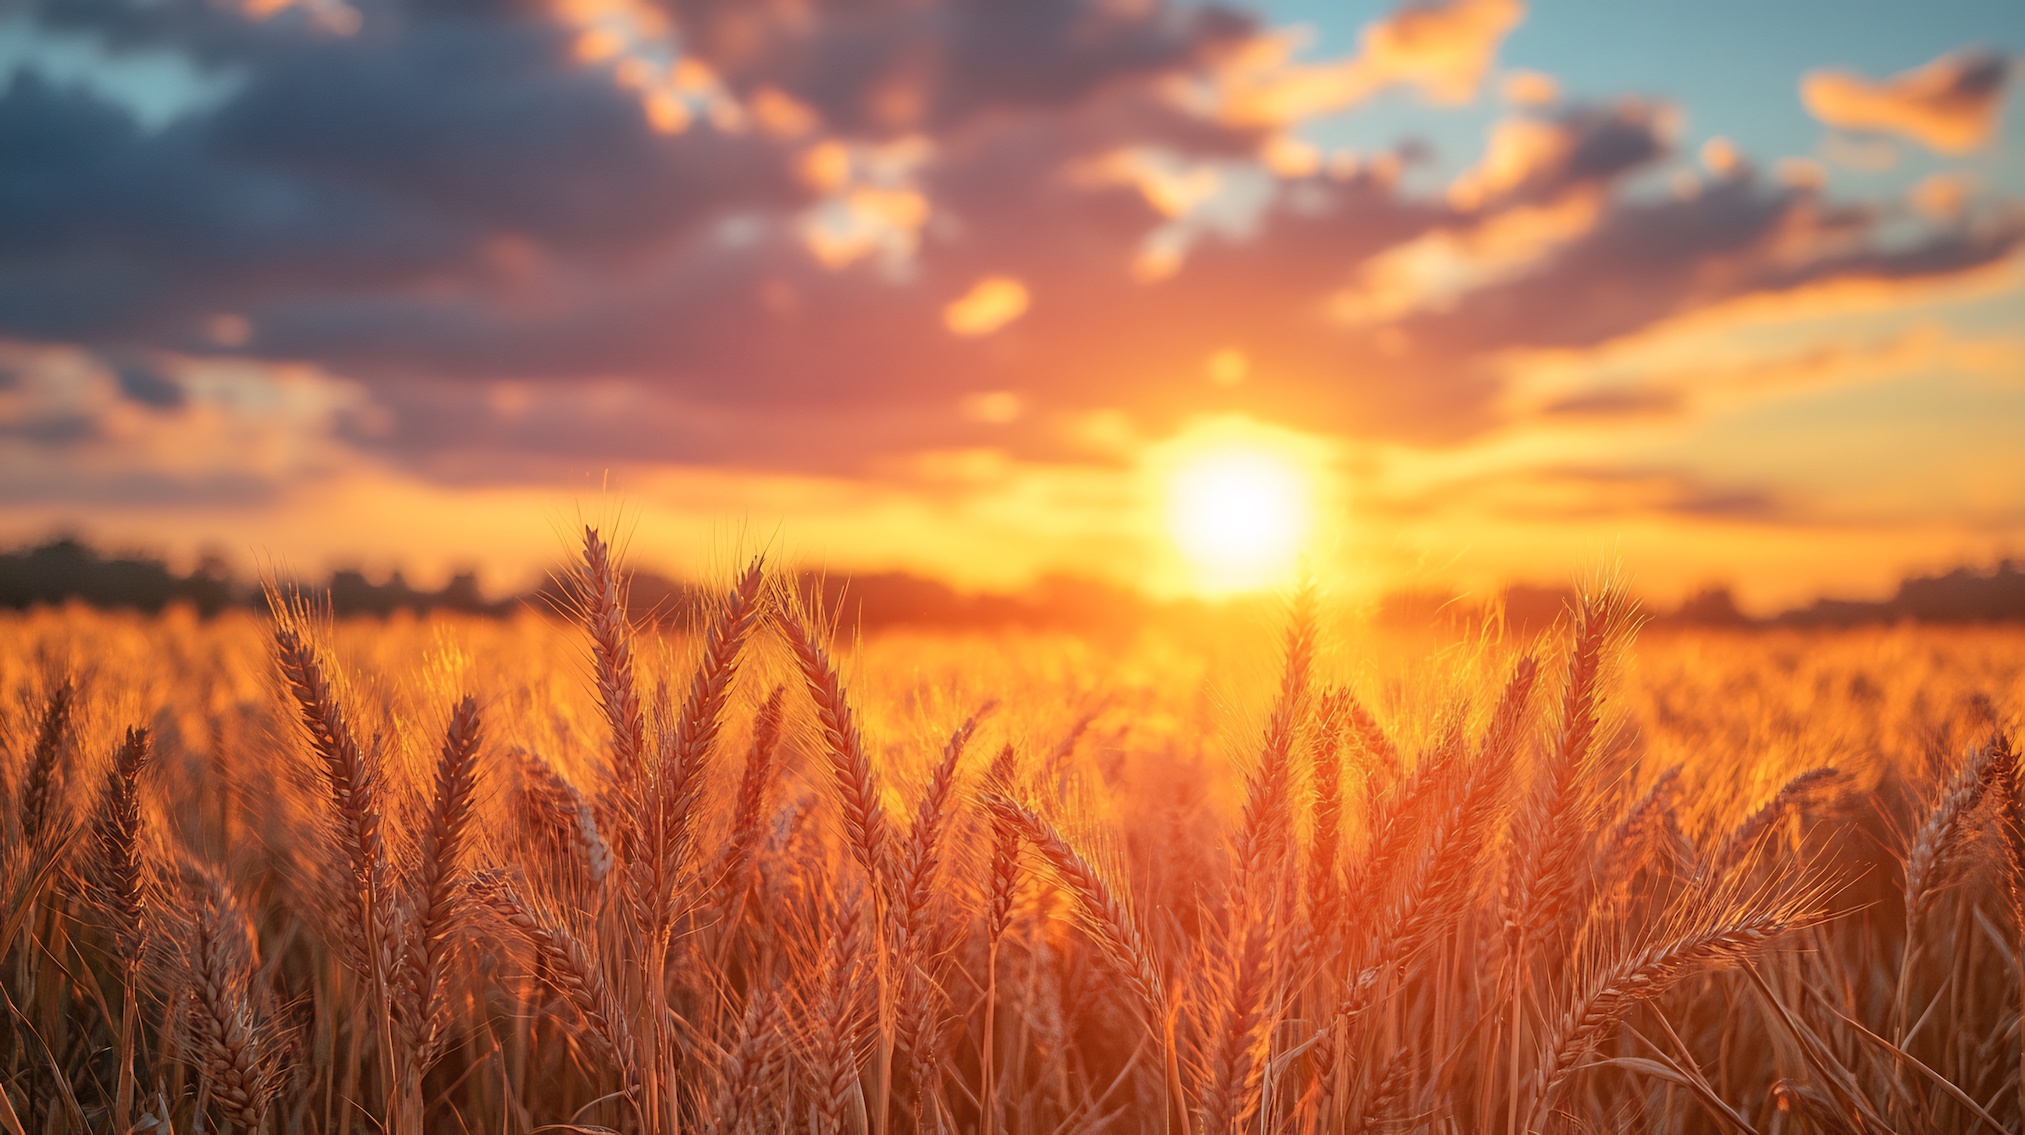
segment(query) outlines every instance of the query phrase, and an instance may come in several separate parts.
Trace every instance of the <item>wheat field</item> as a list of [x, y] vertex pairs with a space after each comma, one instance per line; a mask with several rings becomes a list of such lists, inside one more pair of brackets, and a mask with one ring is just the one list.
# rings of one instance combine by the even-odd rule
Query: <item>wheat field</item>
[[0, 647], [5, 723], [0, 804], [0, 1128], [14, 1135], [95, 1132], [648, 1132], [1055, 1135], [1083, 1132], [2018, 1132], [2025, 825], [2010, 730], [2025, 699], [2025, 635], [1995, 629], [1646, 634], [1620, 586], [1595, 584], [1551, 631], [1524, 637], [1487, 625], [1442, 637], [1379, 634], [1311, 588], [1240, 629], [1099, 643], [1052, 635], [853, 637], [757, 561], [670, 628], [629, 620], [623, 567], [589, 530], [560, 616], [330, 623], [310, 599], [274, 597], [278, 617], [119, 616], [74, 608], [7, 617]]

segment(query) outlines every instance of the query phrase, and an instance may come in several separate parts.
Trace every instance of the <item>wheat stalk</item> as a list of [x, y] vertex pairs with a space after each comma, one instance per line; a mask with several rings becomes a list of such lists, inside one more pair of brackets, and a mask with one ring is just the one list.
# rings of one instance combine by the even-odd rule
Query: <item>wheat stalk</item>
[[33, 843], [51, 827], [52, 811], [56, 806], [57, 781], [75, 706], [76, 687], [68, 677], [59, 678], [49, 693], [38, 721], [24, 776], [20, 798], [19, 824], [25, 841]]

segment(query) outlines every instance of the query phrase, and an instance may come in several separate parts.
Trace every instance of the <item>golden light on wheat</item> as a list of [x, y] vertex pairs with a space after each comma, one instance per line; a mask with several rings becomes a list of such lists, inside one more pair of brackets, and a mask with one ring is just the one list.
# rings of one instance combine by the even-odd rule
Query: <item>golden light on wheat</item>
[[601, 533], [588, 530], [561, 584], [567, 617], [329, 622], [311, 598], [272, 595], [273, 617], [112, 616], [76, 608], [0, 617], [6, 742], [0, 773], [0, 1130], [24, 1132], [590, 1132], [1310, 1135], [1339, 1132], [1787, 1132], [2016, 1130], [2025, 818], [2009, 731], [2025, 694], [2025, 641], [1999, 630], [1639, 636], [1637, 610], [1615, 587], [1580, 596], [1551, 630], [1470, 626], [1439, 642], [1376, 630], [1313, 590], [1292, 594], [1269, 654], [1250, 631], [1205, 624], [1130, 641], [892, 636], [853, 641], [786, 576], [754, 561], [660, 625], [629, 608], [627, 574]]

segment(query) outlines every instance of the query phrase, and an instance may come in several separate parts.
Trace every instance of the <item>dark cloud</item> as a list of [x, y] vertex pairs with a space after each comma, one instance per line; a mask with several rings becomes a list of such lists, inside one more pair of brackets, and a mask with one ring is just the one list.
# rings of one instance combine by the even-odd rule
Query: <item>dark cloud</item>
[[474, 247], [475, 233], [456, 217], [428, 217], [388, 199], [335, 184], [222, 161], [208, 146], [204, 122], [179, 124], [157, 134], [145, 134], [125, 113], [85, 92], [54, 89], [31, 70], [19, 73], [0, 101], [0, 323], [10, 332], [54, 340], [159, 340], [169, 338], [200, 314], [267, 296], [311, 289], [378, 289], [402, 286]]
[[2025, 225], [2017, 216], [1924, 228], [1912, 236], [1887, 240], [1889, 216], [1870, 206], [1835, 204], [1811, 187], [1772, 183], [1745, 171], [1698, 187], [1692, 193], [1653, 200], [1621, 200], [1593, 229], [1534, 272], [1471, 294], [1451, 310], [1410, 319], [1404, 328], [1417, 341], [1442, 343], [1446, 351], [1468, 353], [1511, 347], [1584, 347], [1644, 328], [1662, 319], [1742, 297], [1783, 293], [1833, 281], [1912, 283], [1986, 266], [2011, 255], [2025, 238]]
[[988, 113], [1061, 113], [1108, 92], [1200, 68], [1241, 45], [1257, 32], [1252, 19], [1225, 8], [1090, 3], [1085, 0], [1024, 0], [1020, 3], [823, 0], [797, 5], [770, 5], [741, 0], [669, 0], [664, 4], [691, 47], [743, 95], [773, 88], [816, 109], [826, 125], [846, 133], [872, 135], [917, 131], [945, 135]]
[[151, 361], [137, 358], [118, 358], [109, 362], [120, 391], [129, 400], [156, 410], [173, 410], [181, 408], [187, 401], [186, 391], [178, 380]]
[[[1120, 407], [1152, 429], [1203, 411], [1245, 411], [1316, 429], [1401, 438], [1461, 437], [1495, 422], [1501, 351], [1590, 346], [1715, 303], [1842, 280], [1911, 281], [1950, 275], [2011, 254], [2021, 227], [1986, 212], [1920, 222], [1739, 172], [1671, 197], [1627, 183], [1669, 159], [1672, 111], [1640, 100], [1564, 106], [1501, 125], [1481, 166], [1443, 195], [1402, 190], [1397, 152], [1348, 171], [1274, 180], [1254, 162], [1266, 131], [1175, 96], [1260, 33], [1249, 19], [1216, 8], [1083, 2], [671, 2], [663, 9], [730, 98], [752, 108], [784, 98], [808, 118], [788, 126], [700, 117], [679, 133], [658, 131], [636, 92], [578, 57], [579, 37], [545, 5], [456, 0], [370, 0], [355, 35], [335, 35], [295, 8], [256, 22], [205, 0], [49, 0], [35, 17], [127, 45], [172, 45], [243, 77], [224, 104], [148, 133], [122, 109], [24, 70], [0, 97], [0, 333], [139, 360], [161, 350], [308, 361], [368, 385], [392, 419], [349, 436], [443, 474], [488, 477], [542, 462], [668, 460], [841, 470], [921, 448], [1000, 443], [1036, 458], [1072, 455], [1062, 424], [1076, 412]], [[1594, 207], [1522, 269], [1378, 320], [1345, 320], [1331, 302], [1387, 250], [1441, 235], [1481, 256], [1525, 217], [1569, 202]], [[1178, 170], [1252, 181], [1257, 208], [1216, 224], [1170, 217], [1150, 180]], [[822, 260], [804, 227], [818, 204], [880, 215], [903, 251]], [[1017, 280], [1030, 302], [991, 334], [963, 338], [944, 328], [943, 308], [987, 277]], [[966, 394], [1014, 391], [1028, 411], [1012, 422], [968, 422], [957, 409]], [[169, 409], [182, 391], [158, 372], [119, 370], [128, 398]], [[1134, 275], [1150, 235], [1189, 232], [1178, 267]], [[1232, 389], [1205, 380], [1207, 359], [1240, 351], [1252, 376]], [[851, 168], [826, 184], [807, 172], [821, 142]], [[879, 145], [913, 151], [898, 171], [866, 172]], [[1601, 414], [1635, 409], [1577, 400], [1550, 412]]]
[[1551, 201], [1577, 190], [1601, 187], [1668, 156], [1675, 114], [1664, 105], [1629, 97], [1610, 104], [1579, 104], [1563, 108], [1549, 117], [1522, 117], [1505, 120], [1493, 130], [1484, 163], [1461, 178], [1450, 189], [1450, 199], [1465, 208], [1507, 207]]
[[344, 189], [489, 236], [515, 235], [580, 255], [633, 247], [642, 239], [665, 239], [724, 209], [779, 210], [803, 201], [780, 151], [755, 138], [702, 129], [671, 138], [651, 129], [636, 99], [605, 75], [573, 62], [563, 30], [547, 23], [447, 16], [418, 21], [386, 47], [357, 49], [342, 41], [296, 50], [287, 66], [264, 68], [208, 125], [208, 140], [221, 160]]

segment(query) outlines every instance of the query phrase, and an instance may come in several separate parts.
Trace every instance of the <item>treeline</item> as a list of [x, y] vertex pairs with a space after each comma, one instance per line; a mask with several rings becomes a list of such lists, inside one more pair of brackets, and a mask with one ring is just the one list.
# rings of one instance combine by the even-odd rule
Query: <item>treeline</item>
[[[1018, 593], [967, 593], [936, 580], [895, 571], [851, 576], [802, 575], [801, 585], [847, 626], [990, 630], [1018, 627], [1104, 632], [1126, 630], [1167, 609], [1128, 589], [1076, 577], [1051, 576]], [[230, 608], [265, 609], [265, 595], [256, 583], [238, 578], [217, 556], [204, 558], [186, 575], [150, 555], [110, 555], [68, 537], [0, 555], [0, 607], [18, 609], [71, 602], [156, 613], [173, 604], [187, 604], [205, 618]], [[1906, 578], [1891, 598], [1879, 601], [1820, 599], [1765, 620], [1742, 613], [1728, 588], [1707, 588], [1675, 606], [1650, 609], [1654, 625], [1687, 627], [1848, 626], [1894, 622], [1969, 623], [2025, 621], [2025, 572], [2007, 558], [1988, 571], [1964, 567], [1939, 575]], [[342, 617], [442, 611], [497, 617], [529, 607], [552, 612], [563, 598], [553, 581], [511, 598], [488, 599], [473, 573], [458, 573], [438, 589], [415, 588], [397, 570], [381, 583], [348, 568], [319, 581], [299, 580], [284, 586], [327, 595], [332, 612]], [[1373, 616], [1384, 625], [1418, 626], [1473, 622], [1494, 614], [1519, 633], [1549, 626], [1570, 607], [1572, 590], [1522, 585], [1508, 588], [1491, 604], [1446, 591], [1400, 591], [1379, 600]], [[647, 622], [684, 624], [699, 608], [703, 594], [685, 582], [643, 571], [632, 581], [632, 617]]]
[[[205, 556], [189, 574], [178, 574], [160, 559], [144, 555], [108, 555], [76, 539], [67, 537], [0, 555], [0, 607], [19, 609], [79, 601], [96, 607], [158, 613], [172, 604], [188, 604], [205, 618], [234, 607], [265, 608], [266, 598], [259, 585], [237, 578], [219, 556]], [[439, 590], [416, 589], [397, 571], [384, 583], [374, 583], [358, 570], [339, 570], [323, 582], [293, 581], [284, 586], [327, 593], [333, 610], [342, 615], [388, 615], [398, 610], [443, 610], [492, 615], [510, 611], [515, 601], [488, 601], [480, 591], [475, 574], [458, 574]]]
[[[1711, 628], [1836, 627], [1913, 622], [1939, 624], [2025, 622], [2025, 572], [2007, 558], [1988, 571], [1963, 566], [1939, 575], [1903, 578], [1892, 598], [1874, 601], [1822, 598], [1767, 618], [1753, 618], [1740, 609], [1729, 587], [1707, 587], [1672, 607], [1648, 606], [1650, 626]], [[1547, 627], [1570, 608], [1576, 597], [1573, 589], [1522, 585], [1507, 588], [1490, 604], [1448, 591], [1400, 591], [1386, 597], [1377, 605], [1377, 622], [1398, 626], [1472, 622], [1499, 615], [1510, 628], [1523, 632]]]
[[[956, 629], [1057, 628], [1087, 631], [1126, 628], [1138, 623], [1153, 610], [1143, 597], [1118, 587], [1076, 578], [1050, 576], [1020, 594], [968, 594], [936, 580], [896, 572], [834, 577], [809, 573], [800, 578], [804, 590], [822, 597], [822, 609], [836, 613], [843, 625], [875, 629], [898, 626]], [[266, 595], [256, 583], [237, 578], [219, 557], [205, 557], [189, 574], [179, 574], [161, 559], [143, 555], [108, 555], [76, 539], [67, 537], [0, 555], [0, 609], [81, 602], [95, 607], [158, 613], [173, 604], [187, 604], [205, 618], [231, 608], [266, 609]], [[528, 607], [549, 613], [565, 602], [561, 588], [551, 581], [523, 594], [495, 600], [485, 596], [474, 573], [457, 573], [440, 589], [416, 588], [398, 571], [376, 583], [359, 570], [343, 568], [323, 580], [283, 581], [282, 590], [319, 594], [338, 617], [446, 612], [499, 617]], [[631, 617], [644, 623], [683, 624], [699, 609], [705, 594], [692, 584], [641, 571], [632, 580], [629, 604]]]

